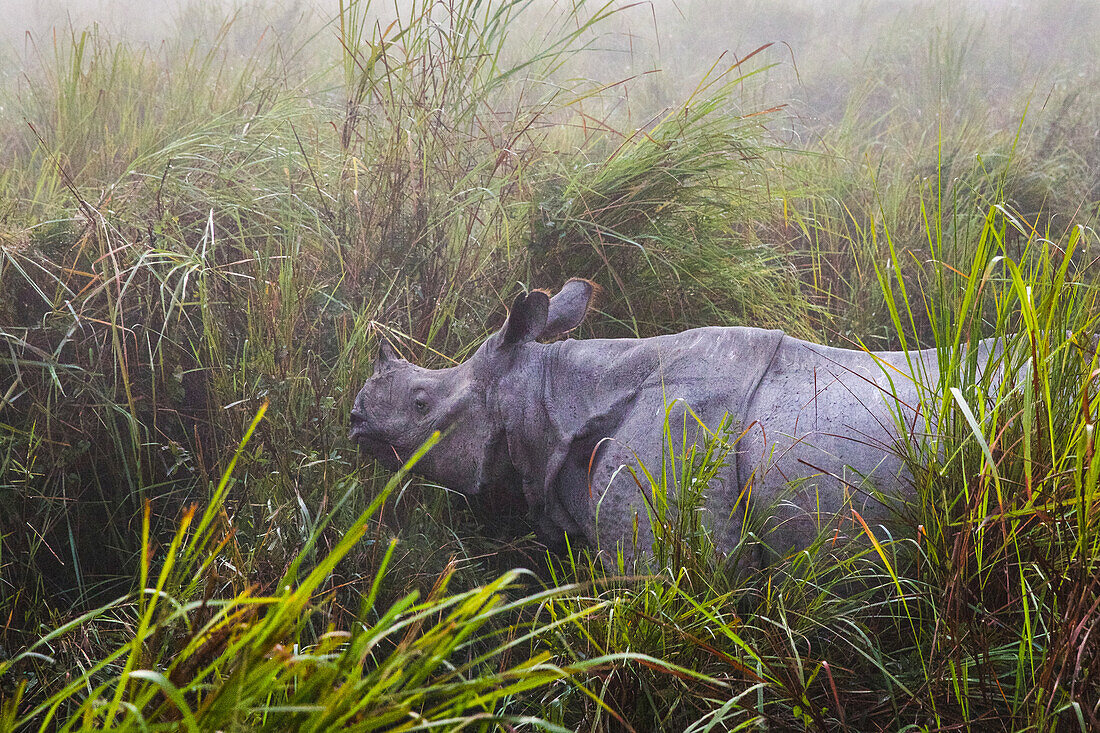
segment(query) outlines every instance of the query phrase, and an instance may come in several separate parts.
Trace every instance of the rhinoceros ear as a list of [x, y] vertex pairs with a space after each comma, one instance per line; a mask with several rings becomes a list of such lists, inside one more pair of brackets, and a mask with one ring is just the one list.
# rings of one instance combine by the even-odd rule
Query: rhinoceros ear
[[545, 327], [539, 335], [539, 339], [552, 339], [569, 332], [581, 324], [590, 308], [598, 287], [595, 283], [581, 278], [572, 278], [564, 285], [560, 292], [550, 299], [548, 315]]
[[544, 329], [546, 324], [550, 301], [549, 296], [541, 291], [533, 291], [529, 293], [521, 293], [515, 299], [506, 321], [499, 333], [499, 346], [512, 346], [532, 341], [538, 337]]

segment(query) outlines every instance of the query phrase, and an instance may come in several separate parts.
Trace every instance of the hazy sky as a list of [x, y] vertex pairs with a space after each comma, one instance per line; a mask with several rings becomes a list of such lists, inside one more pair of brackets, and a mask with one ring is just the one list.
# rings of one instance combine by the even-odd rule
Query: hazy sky
[[[766, 42], [776, 42], [766, 61], [782, 65], [786, 86], [768, 90], [774, 100], [802, 97], [811, 107], [822, 109], [830, 103], [831, 84], [853, 83], [858, 76], [879, 78], [887, 85], [905, 82], [912, 68], [935, 69], [943, 65], [945, 75], [994, 90], [1029, 90], [1038, 95], [1100, 62], [1100, 0], [952, 0], [653, 0], [649, 3], [622, 0], [633, 7], [602, 27], [601, 52], [585, 71], [623, 78], [658, 67], [687, 85], [725, 53], [728, 57], [744, 55]], [[324, 23], [336, 17], [340, 0], [0, 0], [0, 59], [6, 59], [3, 76], [19, 72], [11, 60], [30, 49], [32, 56], [49, 48], [53, 33], [84, 29], [95, 23], [111, 37], [153, 42], [197, 32], [211, 38], [229, 15], [238, 13], [232, 49], [245, 55], [253, 52], [255, 39], [289, 36], [302, 40], [318, 29], [317, 61], [330, 52], [334, 61], [340, 53], [335, 29], [323, 30]], [[536, 0], [527, 20], [572, 4], [577, 0]], [[395, 0], [362, 1], [381, 14], [392, 14]], [[537, 22], [526, 22], [517, 29], [522, 37], [525, 28], [538, 43]], [[397, 6], [407, 8], [413, 0], [396, 0]], [[593, 0], [588, 7], [598, 8], [604, 0]]]

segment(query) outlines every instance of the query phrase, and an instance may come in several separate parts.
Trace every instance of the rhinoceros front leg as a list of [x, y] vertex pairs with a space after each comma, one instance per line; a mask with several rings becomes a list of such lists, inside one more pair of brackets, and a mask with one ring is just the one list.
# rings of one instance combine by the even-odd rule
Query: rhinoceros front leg
[[[674, 527], [681, 511], [701, 512], [700, 529], [707, 532], [720, 552], [729, 552], [743, 540], [742, 531], [748, 496], [743, 494], [737, 481], [734, 454], [723, 457], [720, 450], [710, 453], [718, 471], [703, 486], [682, 484], [702, 480], [700, 458], [707, 443], [714, 436], [700, 425], [669, 419], [670, 424], [683, 426], [683, 431], [671, 430], [671, 447], [663, 437], [644, 439], [625, 430], [624, 437], [607, 438], [599, 445], [586, 477], [586, 487], [595, 535], [589, 542], [599, 549], [603, 562], [614, 565], [620, 553], [626, 559], [652, 554], [654, 539], [653, 522], [662, 523], [674, 542], [695, 540], [688, 537], [679, 537]], [[758, 565], [759, 556], [742, 554], [740, 561]], [[693, 495], [695, 503], [685, 506], [681, 503]], [[685, 452], [694, 449], [694, 457], [685, 458]], [[685, 460], [696, 462], [685, 471]]]
[[645, 495], [652, 490], [642, 466], [649, 462], [638, 457], [632, 449], [613, 438], [607, 438], [595, 446], [592, 459], [583, 474], [581, 490], [587, 500], [589, 521], [586, 533], [589, 545], [597, 550], [602, 562], [609, 567], [615, 567], [620, 556], [629, 561], [639, 553], [648, 554], [651, 550], [653, 537], [646, 505], [653, 497]]

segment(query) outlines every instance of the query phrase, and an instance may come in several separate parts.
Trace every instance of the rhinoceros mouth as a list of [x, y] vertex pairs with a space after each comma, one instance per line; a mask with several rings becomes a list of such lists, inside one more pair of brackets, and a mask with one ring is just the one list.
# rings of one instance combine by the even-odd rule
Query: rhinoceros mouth
[[379, 438], [376, 434], [372, 434], [364, 424], [353, 426], [348, 437], [362, 449], [390, 470], [397, 470], [403, 465], [403, 461], [396, 447], [388, 441]]

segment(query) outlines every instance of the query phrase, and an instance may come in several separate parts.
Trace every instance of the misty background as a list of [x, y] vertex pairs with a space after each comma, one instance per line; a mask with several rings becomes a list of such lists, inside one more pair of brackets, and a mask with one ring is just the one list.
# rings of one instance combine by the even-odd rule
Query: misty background
[[[670, 0], [619, 4], [627, 9], [601, 26], [589, 43], [600, 52], [586, 54], [569, 73], [608, 82], [640, 76], [624, 93], [633, 95], [632, 112], [643, 115], [677, 100], [715, 64], [748, 55], [765, 44], [775, 44], [753, 62], [768, 69], [752, 86], [745, 106], [786, 104], [795, 131], [826, 129], [850, 115], [883, 114], [914, 98], [939, 98], [943, 105], [903, 110], [916, 118], [957, 114], [978, 104], [987, 106], [992, 124], [1019, 122], [1026, 108], [1064, 103], [1064, 93], [1077, 82], [1095, 76], [1100, 35], [1100, 4], [1086, 0], [988, 0], [965, 3], [886, 0], [835, 2], [809, 0]], [[338, 26], [339, 0], [176, 0], [152, 3], [141, 0], [3, 0], [0, 43], [6, 87], [19, 86], [52, 48], [56, 35], [91, 30], [108, 37], [146, 45], [152, 53], [164, 45], [212, 43], [221, 33], [227, 36], [223, 47], [247, 59], [267, 43], [298, 53], [286, 63], [302, 72], [313, 72], [339, 59]], [[534, 7], [523, 14], [527, 43], [536, 46], [544, 36], [542, 22], [550, 23], [574, 3], [567, 0], [533, 0]], [[360, 3], [385, 26], [396, 13], [408, 13], [410, 1]]]

